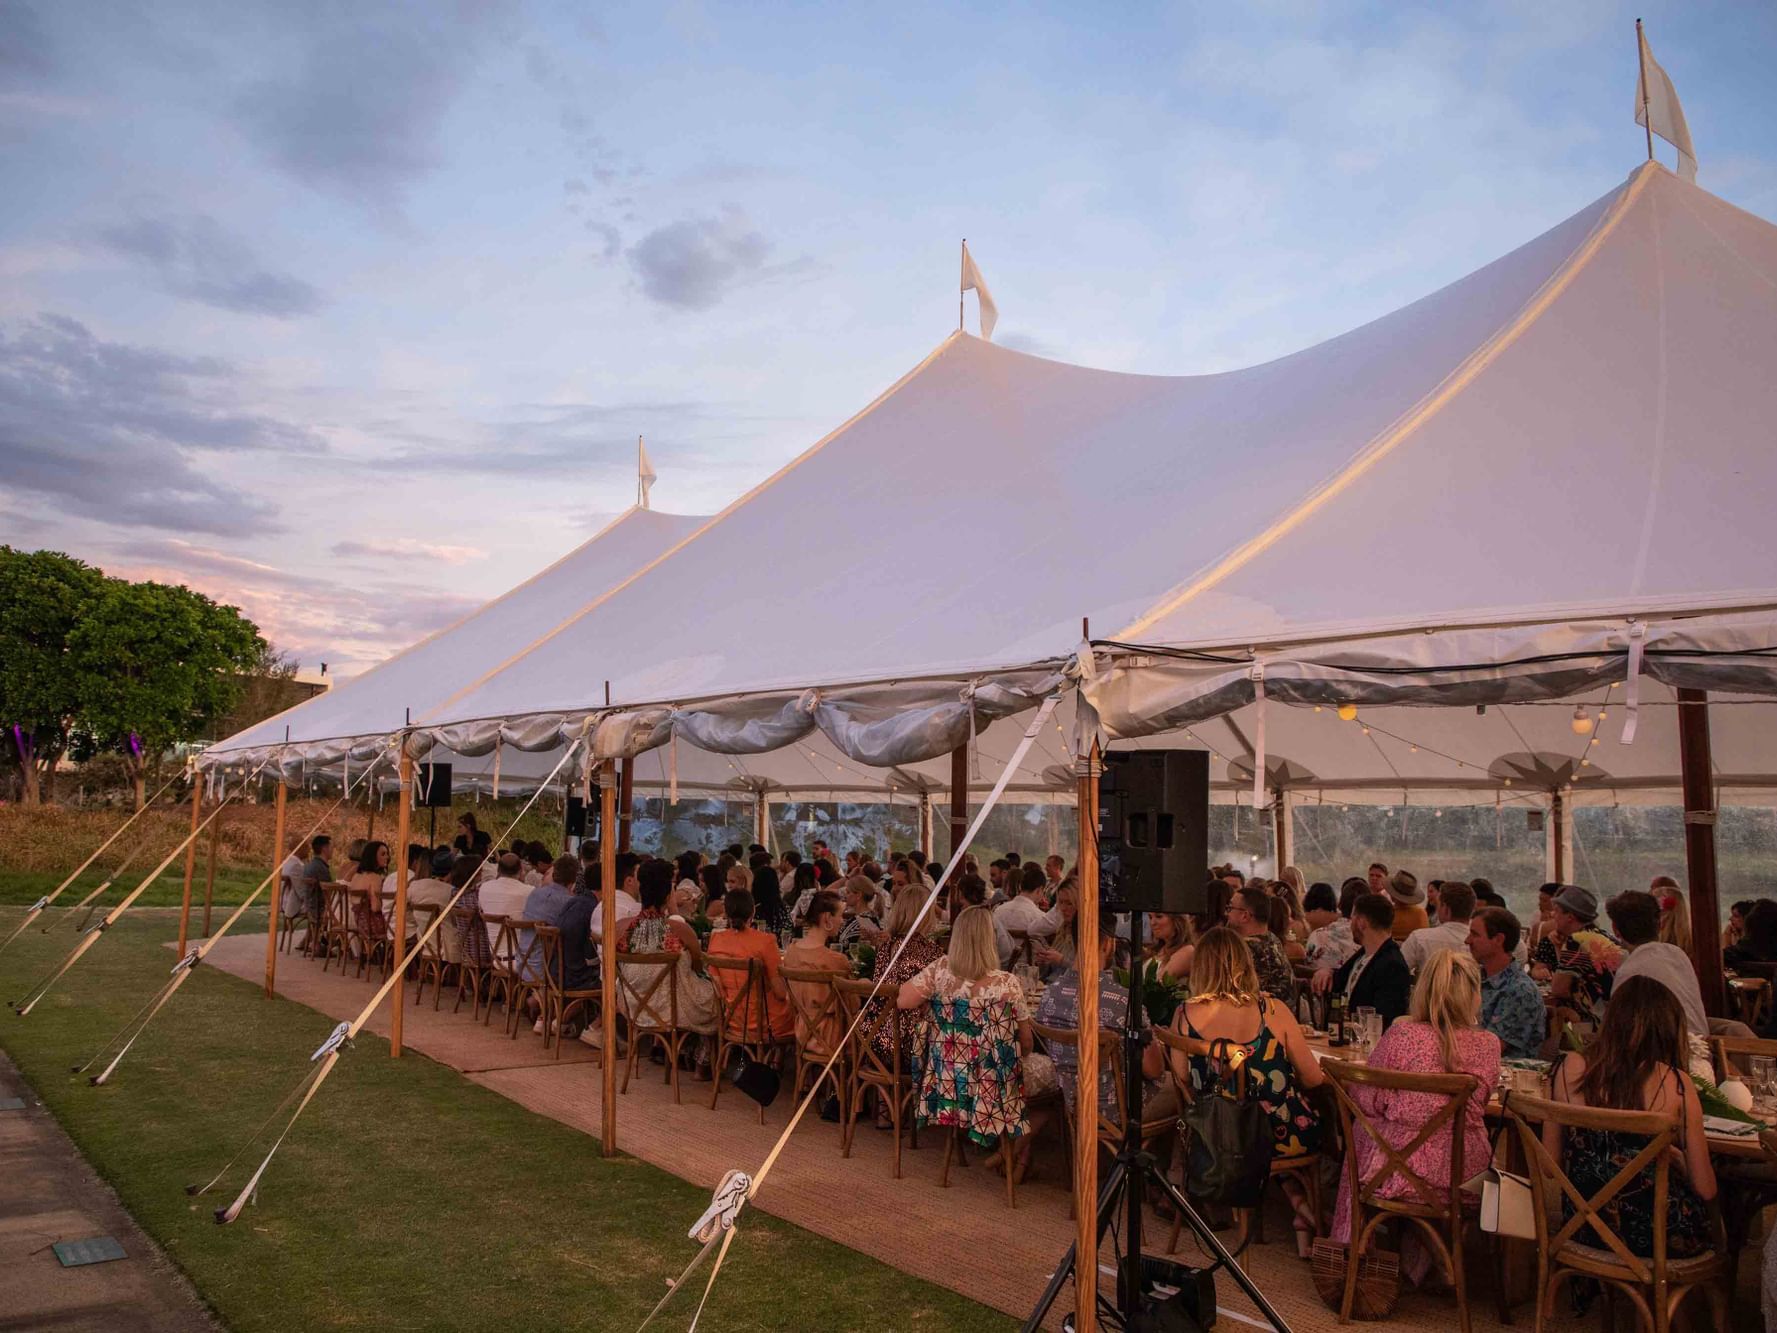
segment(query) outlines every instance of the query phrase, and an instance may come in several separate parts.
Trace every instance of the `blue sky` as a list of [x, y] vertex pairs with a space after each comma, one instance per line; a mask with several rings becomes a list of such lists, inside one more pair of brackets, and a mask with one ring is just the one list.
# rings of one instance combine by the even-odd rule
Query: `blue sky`
[[[867, 403], [954, 328], [958, 239], [966, 235], [1001, 307], [1000, 342], [1097, 367], [1168, 373], [1213, 372], [1286, 353], [1388, 312], [1527, 240], [1614, 186], [1644, 155], [1632, 113], [1635, 9], [1612, 4], [949, 6], [466, 3], [0, 3], [0, 541], [65, 549], [117, 572], [177, 578], [241, 605], [301, 660], [352, 672], [512, 584], [581, 540], [633, 497], [634, 437], [647, 435], [664, 510], [712, 512]], [[1777, 217], [1777, 8], [1699, 4], [1638, 7], [1685, 104], [1707, 188], [1764, 217]], [[880, 512], [823, 518], [876, 525], [918, 496], [884, 496]]]

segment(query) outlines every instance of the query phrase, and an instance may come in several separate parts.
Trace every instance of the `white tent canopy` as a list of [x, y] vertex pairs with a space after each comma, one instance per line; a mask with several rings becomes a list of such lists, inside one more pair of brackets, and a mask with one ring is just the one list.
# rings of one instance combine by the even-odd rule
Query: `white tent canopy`
[[[856, 770], [900, 769], [947, 788], [946, 753], [966, 740], [1004, 756], [1034, 701], [1062, 689], [1083, 703], [1077, 731], [1126, 743], [1210, 745], [1230, 793], [1263, 749], [1268, 790], [1379, 795], [1403, 787], [1490, 799], [1507, 787], [1621, 793], [1677, 786], [1669, 686], [1696, 685], [1745, 697], [1717, 745], [1719, 773], [1756, 795], [1777, 737], [1777, 666], [1777, 549], [1764, 534], [1764, 505], [1776, 489], [1777, 230], [1648, 162], [1603, 198], [1497, 262], [1391, 315], [1295, 355], [1242, 371], [1190, 378], [1125, 375], [1054, 363], [956, 333], [854, 419], [721, 513], [602, 582], [586, 579], [505, 644], [499, 663], [438, 670], [413, 706], [413, 748], [484, 754], [497, 744], [547, 754], [590, 734], [596, 757], [632, 756], [677, 741], [680, 780], [711, 756], [791, 791]], [[1562, 773], [1574, 697], [1598, 700], [1613, 692], [1640, 705], [1641, 735], [1629, 746], [1603, 727], [1605, 756]], [[1068, 727], [1031, 785], [1061, 792], [1076, 733]], [[215, 748], [212, 763], [276, 742], [284, 717]], [[1074, 666], [1085, 616], [1097, 642], [1089, 676]], [[1331, 713], [1345, 701], [1362, 703], [1370, 737]]]

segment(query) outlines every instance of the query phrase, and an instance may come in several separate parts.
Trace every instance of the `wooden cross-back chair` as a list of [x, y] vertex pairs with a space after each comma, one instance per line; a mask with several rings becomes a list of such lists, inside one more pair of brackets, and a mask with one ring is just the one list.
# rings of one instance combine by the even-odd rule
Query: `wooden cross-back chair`
[[[893, 1138], [892, 1177], [902, 1177], [902, 1126], [911, 1128], [911, 1147], [918, 1149], [917, 1120], [913, 1113], [918, 1087], [913, 1071], [919, 1022], [916, 1013], [898, 1009], [895, 988], [884, 987], [876, 1003], [851, 1029], [845, 1061], [847, 1072], [842, 1155], [849, 1158], [855, 1138], [856, 1125], [867, 1089], [875, 1091], [890, 1120]], [[840, 977], [832, 985], [842, 1004], [841, 1014], [848, 1027], [875, 991], [874, 981]], [[880, 1032], [890, 1053], [886, 1060], [877, 1048], [876, 1039]]]
[[346, 890], [347, 908], [347, 934], [352, 950], [357, 959], [356, 975], [362, 978], [377, 963], [387, 969], [390, 940], [385, 921], [379, 931], [378, 923], [383, 921], [380, 911], [380, 894], [374, 895], [371, 890], [347, 886]]
[[[766, 1062], [782, 1041], [771, 1034], [767, 975], [759, 960], [705, 954], [705, 961], [714, 982], [717, 1013], [716, 1040], [710, 1109], [715, 1108], [727, 1069], [730, 1052], [740, 1048], [754, 1061]], [[759, 1123], [764, 1124], [765, 1106], [758, 1104]]]
[[795, 1046], [795, 1070], [791, 1089], [792, 1099], [799, 1102], [809, 1076], [814, 1076], [817, 1093], [821, 1085], [830, 1085], [838, 1102], [843, 1125], [848, 1095], [845, 1051], [827, 1067], [849, 1021], [845, 1013], [843, 998], [834, 984], [841, 974], [825, 970], [780, 968], [797, 1021], [797, 1038]]
[[[507, 926], [511, 933], [513, 992], [508, 1014], [509, 1035], [515, 1039], [529, 1010], [527, 1000], [534, 998], [540, 1015], [546, 1006], [545, 996], [548, 989], [547, 970], [544, 965], [539, 931], [553, 929], [545, 923], [525, 918], [508, 916]], [[549, 1029], [546, 1022], [543, 1035], [546, 1047], [551, 1043]]]
[[1718, 1080], [1737, 1077], [1743, 1079], [1751, 1073], [1751, 1060], [1756, 1057], [1767, 1057], [1777, 1059], [1777, 1040], [1754, 1037], [1715, 1036], [1710, 1039], [1711, 1056]]
[[441, 944], [442, 931], [449, 926], [442, 927], [417, 947], [413, 947], [425, 934], [442, 910], [438, 905], [429, 903], [417, 904], [410, 903], [407, 908], [410, 937], [404, 952], [407, 966], [411, 969], [414, 979], [414, 1002], [416, 1006], [420, 1003], [428, 977], [435, 982], [435, 1008], [437, 995], [442, 988], [444, 962]]
[[680, 1024], [678, 1004], [678, 953], [667, 951], [635, 953], [619, 951], [616, 985], [619, 1008], [627, 1018], [629, 1038], [620, 1089], [624, 1094], [636, 1069], [644, 1037], [661, 1044], [665, 1058], [665, 1081], [670, 1082], [675, 1105], [681, 1103], [679, 1062], [684, 1043], [695, 1034]]
[[[1460, 1327], [1464, 1333], [1471, 1331], [1463, 1256], [1464, 1220], [1461, 1183], [1485, 1164], [1464, 1162], [1464, 1110], [1479, 1088], [1479, 1080], [1465, 1073], [1426, 1074], [1374, 1068], [1330, 1059], [1323, 1064], [1332, 1087], [1346, 1149], [1345, 1164], [1351, 1212], [1346, 1274], [1339, 1322], [1350, 1322], [1363, 1254], [1374, 1243], [1378, 1227], [1392, 1218], [1418, 1229], [1446, 1271], [1455, 1293]], [[1392, 1145], [1354, 1095], [1354, 1090], [1366, 1087], [1388, 1092], [1425, 1094], [1442, 1100], [1407, 1142], [1401, 1146]], [[1410, 1159], [1442, 1130], [1450, 1134], [1448, 1189], [1435, 1186], [1412, 1167]], [[1381, 1154], [1379, 1164], [1369, 1178], [1359, 1178], [1358, 1144], [1367, 1138]], [[1411, 1191], [1404, 1197], [1382, 1197], [1380, 1190], [1398, 1177]]]
[[[1018, 1016], [1011, 1002], [1002, 998], [966, 1001], [967, 1018], [956, 1018], [958, 1001], [932, 997], [924, 1010], [932, 1027], [935, 1042], [957, 1035], [970, 1044], [995, 1041], [1017, 1043]], [[966, 1166], [966, 1142], [972, 1135], [971, 1130], [950, 1125], [939, 1181], [940, 1188], [948, 1188], [950, 1167], [954, 1158], [961, 1156]], [[1016, 1173], [1014, 1163], [1017, 1135], [1002, 1133], [997, 1136], [1004, 1166], [1007, 1207], [1016, 1208]]]
[[303, 901], [302, 878], [283, 875], [280, 870], [276, 903], [278, 939], [279, 952], [290, 952], [293, 946], [295, 930], [298, 923], [306, 925], [313, 924], [309, 913], [305, 906], [294, 912], [286, 911], [287, 900]]
[[451, 908], [448, 920], [440, 931], [453, 931], [458, 933], [460, 960], [453, 964], [457, 975], [457, 992], [452, 1014], [458, 1012], [463, 998], [470, 997], [472, 1004], [472, 1019], [479, 1016], [481, 1004], [487, 993], [489, 969], [486, 965], [472, 961], [474, 953], [461, 947], [460, 940], [479, 931], [482, 938], [486, 937], [485, 925], [478, 909], [459, 905]]
[[[589, 1025], [598, 1012], [598, 1005], [602, 992], [598, 987], [570, 988], [565, 985], [564, 949], [559, 928], [540, 922], [529, 923], [533, 933], [536, 974], [528, 984], [539, 1000], [546, 1049], [552, 1049], [556, 1060], [560, 1059], [569, 1014], [578, 1011], [585, 1025]], [[631, 1050], [634, 1045], [632, 1028]]]
[[[1324, 1152], [1289, 1155], [1274, 1153], [1271, 1159], [1268, 1180], [1277, 1181], [1292, 1179], [1299, 1184], [1308, 1200], [1317, 1235], [1322, 1214], [1321, 1166]], [[1168, 1074], [1178, 1091], [1181, 1110], [1193, 1100], [1188, 1079], [1182, 1080], [1172, 1073], [1170, 1055], [1176, 1051], [1186, 1056], [1207, 1054], [1209, 1043], [1201, 1039], [1188, 1037], [1168, 1027], [1155, 1026], [1152, 1030], [1168, 1052]], [[1236, 1221], [1236, 1240], [1232, 1249], [1235, 1254], [1241, 1253], [1255, 1237], [1263, 1241], [1262, 1208], [1237, 1207], [1232, 1210]], [[1247, 1090], [1247, 1071], [1244, 1066], [1232, 1074], [1234, 1096], [1245, 1097]], [[1175, 1253], [1182, 1234], [1183, 1220], [1175, 1217], [1171, 1226], [1167, 1255]]]
[[[1725, 1279], [1731, 1264], [1718, 1232], [1716, 1247], [1695, 1256], [1675, 1258], [1668, 1255], [1668, 1209], [1672, 1152], [1682, 1125], [1677, 1115], [1598, 1108], [1513, 1094], [1506, 1101], [1507, 1121], [1517, 1134], [1531, 1178], [1537, 1226], [1538, 1274], [1537, 1333], [1551, 1316], [1559, 1284], [1571, 1278], [1590, 1278], [1628, 1295], [1641, 1328], [1666, 1333], [1684, 1299], [1699, 1286], [1705, 1290], [1715, 1329], [1730, 1327]], [[1571, 1182], [1559, 1158], [1548, 1150], [1539, 1128], [1543, 1123], [1558, 1125], [1565, 1133], [1577, 1129], [1644, 1137], [1647, 1144], [1593, 1195], [1587, 1196]], [[1636, 1255], [1606, 1219], [1607, 1207], [1651, 1165], [1654, 1175], [1651, 1257]], [[1557, 1227], [1552, 1210], [1558, 1199], [1572, 1208], [1572, 1215]]]
[[345, 969], [350, 955], [351, 937], [348, 892], [347, 885], [339, 882], [326, 882], [321, 887], [322, 912], [316, 931], [316, 942], [321, 951], [324, 972], [328, 969], [337, 951], [342, 973]]
[[484, 1027], [490, 1023], [493, 1005], [497, 995], [502, 1005], [504, 1025], [509, 1026], [512, 1022], [516, 997], [520, 989], [520, 981], [516, 970], [518, 943], [512, 920], [506, 915], [482, 913], [481, 919], [485, 926], [491, 928], [490, 949], [490, 962], [485, 979], [485, 995], [486, 1007], [483, 1017]]

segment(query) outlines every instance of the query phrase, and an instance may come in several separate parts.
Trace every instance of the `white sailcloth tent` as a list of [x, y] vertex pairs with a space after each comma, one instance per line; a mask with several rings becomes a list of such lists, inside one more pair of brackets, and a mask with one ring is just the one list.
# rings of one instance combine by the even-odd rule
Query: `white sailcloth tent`
[[[409, 750], [558, 752], [586, 736], [588, 758], [629, 757], [672, 744], [682, 786], [695, 752], [763, 772], [777, 756], [844, 775], [894, 769], [913, 789], [949, 786], [947, 756], [962, 744], [1003, 758], [1038, 699], [1064, 692], [1063, 719], [1017, 779], [1025, 793], [1066, 793], [1073, 754], [1094, 733], [1117, 745], [1199, 745], [1214, 751], [1221, 794], [1389, 802], [1415, 789], [1467, 800], [1663, 800], [1678, 784], [1671, 687], [1728, 692], [1715, 765], [1725, 790], [1767, 801], [1777, 718], [1777, 554], [1762, 513], [1776, 489], [1777, 230], [1651, 163], [1563, 223], [1458, 282], [1351, 333], [1255, 368], [1201, 377], [1134, 376], [1059, 364], [956, 333], [858, 415], [725, 510], [600, 586], [587, 579], [494, 666], [438, 668], [430, 700], [414, 702]], [[281, 741], [282, 717], [213, 748], [206, 762], [238, 763]], [[853, 525], [842, 540], [806, 515], [879, 512], [894, 522]], [[1608, 716], [1584, 739], [1570, 727], [1576, 701]], [[397, 729], [387, 705], [375, 730]]]

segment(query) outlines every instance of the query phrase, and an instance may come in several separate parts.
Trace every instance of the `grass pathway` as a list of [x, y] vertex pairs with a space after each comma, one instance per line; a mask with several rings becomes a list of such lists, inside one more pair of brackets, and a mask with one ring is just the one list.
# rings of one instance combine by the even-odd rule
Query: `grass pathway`
[[[109, 1086], [96, 1090], [69, 1075], [140, 1006], [168, 974], [171, 913], [126, 916], [26, 1019], [0, 1013], [0, 1047], [4, 1047], [95, 1168], [232, 1329], [632, 1330], [693, 1251], [683, 1232], [708, 1201], [704, 1192], [634, 1158], [601, 1159], [594, 1139], [530, 1112], [421, 1056], [394, 1061], [350, 1053], [284, 1146], [262, 1185], [262, 1201], [225, 1229], [211, 1221], [212, 1200], [187, 1198], [183, 1186], [211, 1176], [246, 1133], [302, 1074], [302, 1061], [331, 1027], [324, 1017], [226, 975], [200, 970], [141, 1040]], [[1014, 1325], [1004, 1316], [772, 1217], [754, 1213], [738, 1237], [702, 1329], [721, 1330], [815, 1329], [1004, 1330]], [[41, 935], [33, 928], [0, 956], [0, 998], [14, 999], [72, 947], [72, 931]], [[0, 910], [0, 937], [19, 921], [16, 909]], [[664, 1326], [684, 1328], [688, 1307]]]

